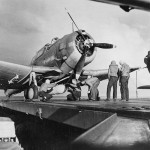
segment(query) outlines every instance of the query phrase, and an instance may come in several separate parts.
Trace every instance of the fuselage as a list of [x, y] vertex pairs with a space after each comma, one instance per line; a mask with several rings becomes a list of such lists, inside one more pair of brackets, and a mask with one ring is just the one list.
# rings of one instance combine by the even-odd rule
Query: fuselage
[[[94, 41], [92, 37], [87, 33], [84, 32], [84, 39], [80, 32], [77, 31], [70, 34], [66, 35], [60, 39], [58, 39], [55, 43], [51, 44], [47, 47], [48, 46], [45, 46], [38, 51], [36, 55], [33, 59], [31, 63], [32, 66], [44, 66], [53, 67], [57, 67], [65, 74], [69, 73], [70, 71], [74, 69], [82, 54], [84, 49], [84, 42], [86, 39]], [[96, 48], [92, 47], [88, 50], [87, 56], [85, 62], [84, 66], [85, 65], [89, 64], [95, 58], [96, 52]]]
[[[52, 76], [58, 76], [62, 71], [64, 74], [68, 74], [71, 70], [73, 70], [75, 66], [81, 57], [84, 50], [84, 40], [89, 39], [89, 40], [93, 40], [93, 38], [88, 34], [84, 32], [84, 38], [82, 37], [80, 32], [73, 32], [73, 33], [66, 35], [52, 44], [50, 44], [40, 49], [32, 60], [30, 66], [26, 66], [7, 62], [1, 61], [0, 62], [0, 87], [1, 89], [5, 89], [6, 95], [10, 95], [22, 90], [28, 87], [29, 85], [30, 76], [31, 72], [36, 72], [37, 74], [41, 74], [45, 72], [53, 73], [51, 74], [53, 75], [47, 74], [45, 75]], [[86, 65], [91, 62], [94, 58], [96, 54], [96, 47], [92, 47], [88, 49], [87, 56], [84, 65]], [[54, 70], [49, 67], [55, 68]]]

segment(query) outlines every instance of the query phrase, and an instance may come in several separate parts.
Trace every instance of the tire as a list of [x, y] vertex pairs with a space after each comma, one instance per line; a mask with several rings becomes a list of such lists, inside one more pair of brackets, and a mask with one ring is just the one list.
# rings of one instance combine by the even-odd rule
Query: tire
[[38, 97], [38, 87], [36, 85], [32, 84], [29, 88], [24, 91], [24, 97], [27, 99], [33, 100], [31, 99], [37, 99]]
[[25, 99], [29, 99], [28, 96], [28, 89], [25, 89], [24, 91], [24, 95]]

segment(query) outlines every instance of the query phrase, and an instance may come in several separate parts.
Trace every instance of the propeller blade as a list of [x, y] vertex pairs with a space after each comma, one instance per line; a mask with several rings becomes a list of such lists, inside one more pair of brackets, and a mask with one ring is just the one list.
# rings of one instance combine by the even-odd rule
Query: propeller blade
[[93, 43], [93, 47], [96, 47], [105, 49], [116, 48], [116, 45], [105, 43]]
[[72, 82], [72, 79], [77, 79], [78, 80], [82, 71], [82, 69], [84, 66], [86, 55], [86, 53], [84, 52], [77, 63], [74, 69], [74, 70], [70, 76], [67, 82], [68, 83]]
[[75, 67], [74, 72], [76, 79], [78, 79], [79, 78], [82, 71], [82, 69], [84, 66], [85, 61], [86, 57], [86, 53], [83, 53], [81, 57]]

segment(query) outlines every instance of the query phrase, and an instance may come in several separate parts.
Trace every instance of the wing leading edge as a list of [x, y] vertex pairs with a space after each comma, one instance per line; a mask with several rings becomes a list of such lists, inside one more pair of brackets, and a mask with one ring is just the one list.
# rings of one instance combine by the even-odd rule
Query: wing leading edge
[[3, 61], [0, 61], [0, 88], [3, 89], [12, 88], [16, 88], [20, 85], [17, 83], [19, 83], [23, 82], [30, 73], [32, 69], [31, 67], [17, 64]]
[[61, 73], [61, 70], [57, 68], [53, 68], [40, 66], [27, 66], [13, 63], [2, 61], [0, 61], [0, 89], [8, 89], [23, 88], [23, 85], [27, 83], [29, 81], [29, 77], [31, 72], [35, 72], [38, 76], [46, 77], [47, 76], [53, 76], [57, 75]]
[[[107, 79], [108, 79], [108, 69], [102, 69], [100, 70], [83, 70], [82, 75], [82, 76], [86, 76], [97, 77], [101, 80], [100, 81]], [[130, 69], [130, 73], [139, 69], [141, 68], [139, 67], [131, 67]]]
[[101, 80], [100, 81], [107, 79], [108, 79], [108, 69], [103, 69], [99, 70], [83, 70], [82, 75], [85, 76], [97, 77]]

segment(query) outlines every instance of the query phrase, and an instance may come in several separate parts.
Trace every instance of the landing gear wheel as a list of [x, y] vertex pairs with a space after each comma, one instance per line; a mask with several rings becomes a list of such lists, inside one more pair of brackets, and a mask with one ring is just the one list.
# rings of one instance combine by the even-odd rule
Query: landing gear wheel
[[25, 99], [28, 99], [28, 89], [25, 89], [24, 91], [24, 95]]
[[32, 84], [29, 88], [24, 91], [24, 97], [27, 99], [33, 100], [31, 99], [37, 99], [38, 97], [38, 87], [36, 85]]

